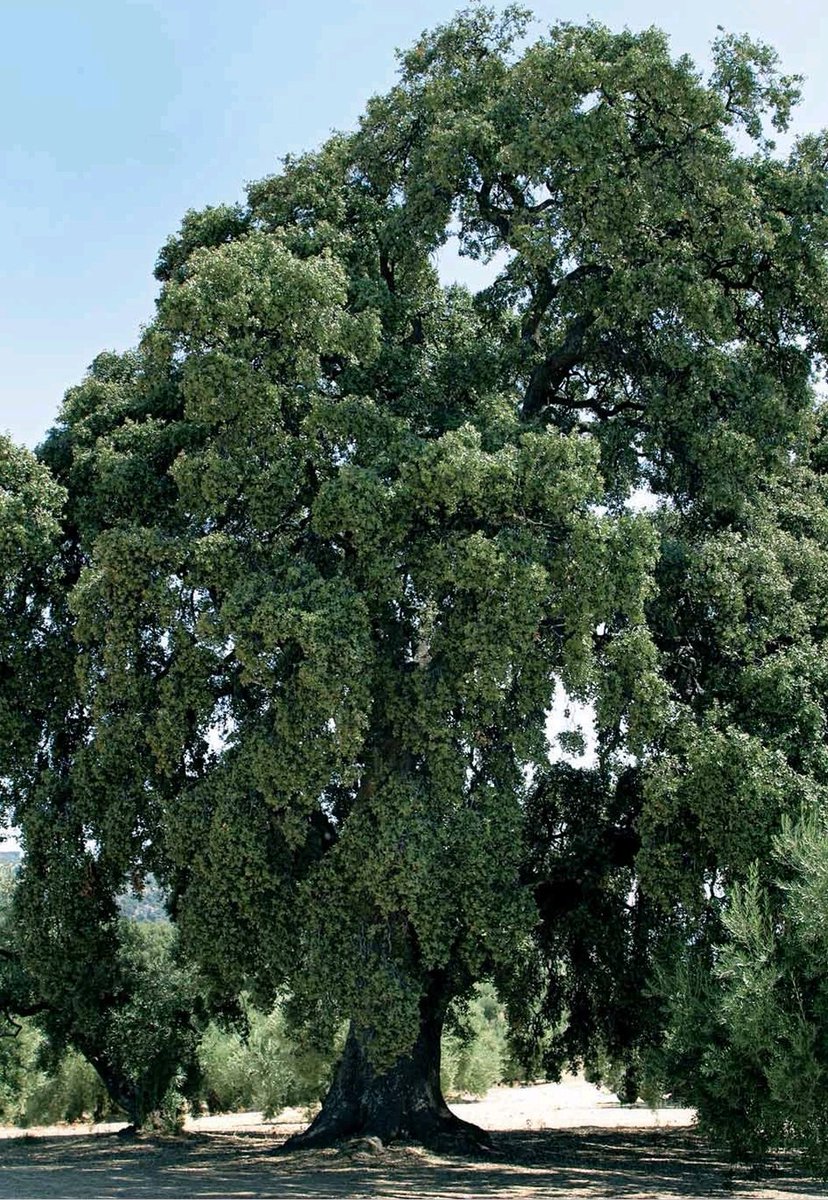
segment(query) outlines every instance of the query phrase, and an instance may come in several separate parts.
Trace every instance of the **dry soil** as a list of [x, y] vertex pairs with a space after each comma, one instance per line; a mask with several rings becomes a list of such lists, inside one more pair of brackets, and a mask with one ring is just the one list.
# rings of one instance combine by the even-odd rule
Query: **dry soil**
[[703, 1142], [693, 1129], [690, 1109], [622, 1107], [614, 1096], [575, 1078], [559, 1084], [493, 1089], [483, 1100], [453, 1105], [458, 1114], [493, 1132], [493, 1150], [476, 1158], [441, 1157], [410, 1146], [396, 1146], [376, 1152], [350, 1145], [338, 1150], [281, 1154], [278, 1147], [303, 1121], [303, 1114], [289, 1109], [273, 1123], [254, 1113], [190, 1120], [181, 1138], [118, 1138], [118, 1126], [73, 1126], [22, 1130], [0, 1129], [0, 1198], [105, 1198], [113, 1200], [284, 1198], [290, 1200], [360, 1197], [506, 1200], [584, 1198], [591, 1200], [696, 1200], [717, 1195], [749, 1200], [793, 1200], [828, 1196], [825, 1185], [806, 1179], [793, 1159], [778, 1159], [761, 1170], [736, 1166]]

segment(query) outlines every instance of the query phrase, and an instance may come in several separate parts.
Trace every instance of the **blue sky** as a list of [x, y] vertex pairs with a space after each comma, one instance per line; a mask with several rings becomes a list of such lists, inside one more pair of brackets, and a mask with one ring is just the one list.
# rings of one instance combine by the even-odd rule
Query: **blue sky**
[[[423, 28], [447, 20], [462, 5], [436, 0], [412, 4], [394, 0], [119, 0], [0, 0], [0, 429], [33, 446], [53, 421], [65, 388], [78, 381], [97, 351], [128, 348], [151, 313], [157, 286], [151, 275], [156, 253], [186, 209], [240, 198], [244, 182], [274, 172], [282, 155], [314, 147], [333, 129], [353, 127], [369, 95], [390, 85], [394, 74], [394, 48], [409, 44]], [[779, 3], [700, 0], [674, 8], [647, 0], [535, 1], [539, 29], [557, 19], [599, 19], [614, 27], [660, 25], [670, 33], [676, 53], [688, 52], [702, 64], [717, 25], [760, 36], [777, 47], [786, 69], [809, 76], [797, 129], [828, 126], [828, 85], [823, 74], [828, 55], [828, 21], [818, 0], [796, 0], [783, 10]]]

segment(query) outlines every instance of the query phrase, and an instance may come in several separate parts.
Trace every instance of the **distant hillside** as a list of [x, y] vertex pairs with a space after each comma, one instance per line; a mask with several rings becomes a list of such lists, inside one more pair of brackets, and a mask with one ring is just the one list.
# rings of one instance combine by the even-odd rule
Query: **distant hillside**
[[[149, 875], [140, 894], [133, 891], [124, 894], [118, 898], [119, 909], [123, 916], [139, 922], [147, 922], [168, 921], [169, 917], [165, 907], [165, 894], [153, 877]], [[0, 850], [0, 867], [14, 868], [23, 860], [20, 850]]]
[[147, 922], [168, 921], [169, 917], [165, 907], [165, 894], [153, 877], [149, 876], [146, 880], [140, 894], [133, 890], [120, 896], [118, 902], [121, 914], [130, 919], [141, 922]]

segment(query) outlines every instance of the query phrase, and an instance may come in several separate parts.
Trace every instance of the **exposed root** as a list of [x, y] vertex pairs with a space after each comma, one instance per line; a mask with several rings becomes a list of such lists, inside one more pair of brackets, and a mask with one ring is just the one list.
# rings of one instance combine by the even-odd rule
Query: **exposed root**
[[332, 1148], [360, 1139], [371, 1139], [382, 1146], [397, 1142], [415, 1142], [439, 1153], [467, 1155], [476, 1155], [491, 1148], [492, 1142], [488, 1132], [456, 1116], [447, 1107], [443, 1109], [411, 1112], [393, 1119], [390, 1115], [376, 1114], [361, 1121], [354, 1119], [352, 1114], [321, 1113], [307, 1129], [290, 1137], [280, 1149], [287, 1153], [298, 1150]]

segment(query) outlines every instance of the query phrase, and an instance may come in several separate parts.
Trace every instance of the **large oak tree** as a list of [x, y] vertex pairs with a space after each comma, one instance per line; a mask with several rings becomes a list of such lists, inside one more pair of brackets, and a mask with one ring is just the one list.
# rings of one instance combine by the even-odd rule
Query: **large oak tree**
[[[370, 103], [360, 126], [248, 188], [246, 205], [191, 213], [160, 253], [158, 311], [133, 354], [101, 356], [71, 392], [40, 454], [66, 492], [62, 543], [78, 720], [44, 710], [35, 758], [1, 769], [22, 826], [63, 788], [95, 877], [122, 881], [151, 868], [165, 881], [184, 942], [222, 993], [289, 994], [294, 1017], [322, 1035], [347, 1018], [351, 1032], [329, 1095], [304, 1143], [364, 1132], [435, 1139], [466, 1136], [439, 1095], [439, 1036], [448, 1005], [482, 975], [496, 975], [527, 1041], [557, 1020], [549, 1066], [602, 1044], [617, 1054], [651, 1034], [641, 1019], [640, 990], [666, 921], [675, 862], [662, 836], [667, 786], [644, 785], [651, 759], [669, 774], [671, 729], [694, 717], [693, 626], [671, 628], [661, 606], [674, 542], [727, 536], [764, 482], [789, 466], [814, 403], [813, 372], [825, 350], [825, 140], [805, 137], [785, 159], [775, 156], [766, 125], [785, 129], [797, 93], [768, 50], [741, 38], [720, 38], [706, 83], [687, 58], [671, 59], [664, 35], [561, 25], [526, 45], [527, 15], [473, 8], [402, 55], [398, 85]], [[599, 762], [589, 772], [550, 766], [547, 716], [557, 687], [595, 705]], [[494, 282], [478, 294], [440, 283], [434, 257], [451, 236], [470, 257], [493, 261]], [[685, 874], [703, 891], [712, 863], [679, 851]], [[664, 509], [661, 524], [631, 502], [645, 488]]]

